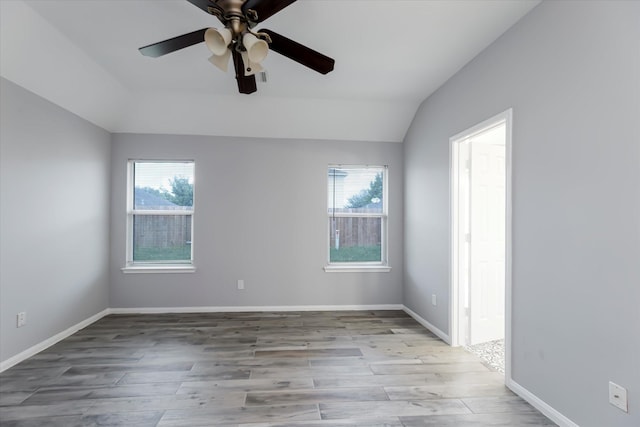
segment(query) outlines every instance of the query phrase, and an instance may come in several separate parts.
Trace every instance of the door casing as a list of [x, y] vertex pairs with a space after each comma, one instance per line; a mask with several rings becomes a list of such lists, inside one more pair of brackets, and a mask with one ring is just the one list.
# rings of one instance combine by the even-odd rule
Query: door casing
[[505, 123], [505, 170], [506, 176], [505, 191], [506, 195], [505, 206], [505, 244], [506, 248], [505, 261], [505, 378], [509, 379], [511, 375], [511, 345], [512, 341], [511, 328], [512, 314], [511, 310], [512, 296], [512, 119], [513, 113], [511, 108], [455, 135], [450, 138], [450, 263], [450, 317], [449, 327], [452, 346], [460, 346], [462, 340], [461, 329], [462, 331], [460, 303], [461, 296], [458, 258], [460, 237], [461, 232], [457, 218], [460, 207], [458, 197], [460, 183], [459, 179], [460, 143], [476, 134], [480, 133], [501, 123]]

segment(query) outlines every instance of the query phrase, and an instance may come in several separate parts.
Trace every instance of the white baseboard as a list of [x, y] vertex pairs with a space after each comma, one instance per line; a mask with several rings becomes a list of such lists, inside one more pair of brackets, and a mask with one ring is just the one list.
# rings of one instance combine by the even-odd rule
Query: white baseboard
[[403, 306], [399, 304], [381, 304], [377, 305], [315, 305], [293, 306], [255, 306], [185, 307], [108, 308], [31, 347], [5, 360], [0, 363], [0, 373], [46, 349], [93, 323], [110, 314], [134, 314], [167, 313], [194, 313], [217, 312], [263, 312], [280, 311], [284, 312], [299, 311], [355, 311], [378, 310], [402, 310]]
[[506, 379], [506, 386], [519, 396], [529, 403], [550, 419], [561, 427], [579, 427], [579, 425], [575, 423], [522, 386], [517, 383], [512, 379]]
[[19, 363], [52, 346], [62, 340], [72, 335], [78, 331], [99, 320], [110, 313], [110, 309], [106, 309], [80, 322], [53, 336], [25, 350], [10, 358], [0, 362], [0, 373]]
[[108, 311], [112, 314], [148, 314], [152, 313], [156, 314], [169, 313], [193, 313], [256, 312], [281, 312], [304, 311], [356, 311], [379, 310], [403, 310], [402, 304], [380, 304], [378, 305], [314, 305], [292, 306], [206, 306], [184, 307], [152, 307], [130, 308], [112, 308]]
[[[381, 304], [379, 305], [315, 305], [293, 306], [233, 306], [179, 307], [123, 308], [108, 308], [88, 318], [0, 363], [0, 373], [44, 350], [104, 317], [110, 314], [177, 313], [237, 312], [268, 312], [317, 311], [355, 311], [378, 310], [402, 310], [413, 318], [448, 344], [450, 344], [450, 337], [445, 333], [407, 307], [401, 304]], [[579, 427], [579, 426], [525, 388], [510, 378], [506, 378], [506, 386], [519, 396], [528, 402], [542, 413], [561, 427]]]
[[[522, 386], [517, 383], [511, 378], [505, 378], [505, 385], [515, 393], [533, 406], [550, 419], [561, 427], [580, 427], [575, 423]], [[403, 305], [403, 310], [417, 321], [436, 335], [451, 346], [450, 337], [442, 331], [437, 328], [407, 307]]]
[[451, 345], [451, 341], [450, 336], [439, 329], [407, 307], [403, 305], [402, 308], [405, 312], [413, 318], [419, 323], [426, 328], [432, 332], [441, 339], [448, 344]]

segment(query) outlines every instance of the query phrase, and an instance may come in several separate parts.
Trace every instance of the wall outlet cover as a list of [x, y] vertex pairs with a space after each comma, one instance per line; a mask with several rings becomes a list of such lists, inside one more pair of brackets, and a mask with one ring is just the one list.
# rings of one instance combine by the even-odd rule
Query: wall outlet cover
[[625, 388], [619, 385], [609, 381], [609, 402], [623, 411], [628, 413], [627, 391]]
[[26, 325], [26, 312], [19, 312], [16, 317], [17, 324], [15, 325], [19, 328], [22, 327]]

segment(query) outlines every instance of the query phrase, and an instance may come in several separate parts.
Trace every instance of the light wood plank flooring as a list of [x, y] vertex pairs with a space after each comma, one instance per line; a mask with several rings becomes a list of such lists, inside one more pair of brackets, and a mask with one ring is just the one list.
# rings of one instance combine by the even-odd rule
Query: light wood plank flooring
[[0, 425], [5, 426], [212, 426], [220, 427], [365, 426], [415, 427], [422, 426], [545, 426], [556, 425], [507, 389], [500, 374], [489, 369], [475, 356], [460, 348], [451, 348], [401, 311], [321, 312], [110, 315], [33, 357], [0, 374]]

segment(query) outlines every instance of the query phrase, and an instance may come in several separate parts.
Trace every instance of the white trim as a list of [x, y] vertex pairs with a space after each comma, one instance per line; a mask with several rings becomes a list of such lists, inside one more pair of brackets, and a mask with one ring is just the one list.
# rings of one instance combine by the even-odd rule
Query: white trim
[[449, 195], [450, 199], [449, 210], [449, 221], [450, 243], [449, 266], [450, 302], [449, 323], [450, 327], [451, 345], [455, 347], [460, 346], [459, 303], [460, 296], [458, 290], [459, 257], [457, 257], [459, 237], [459, 222], [454, 220], [457, 216], [459, 201], [458, 203], [459, 187], [459, 168], [457, 164], [459, 161], [460, 152], [458, 140], [452, 137], [449, 141], [449, 173], [450, 177], [449, 186]]
[[[551, 406], [522, 386], [516, 382], [509, 376], [505, 378], [505, 385], [517, 395], [526, 401], [550, 419], [561, 427], [580, 427], [575, 423]], [[419, 323], [447, 343], [451, 345], [450, 337], [441, 330], [437, 328], [407, 307], [403, 305], [402, 309]]]
[[110, 309], [108, 308], [78, 323], [55, 335], [19, 353], [1, 362], [0, 363], [0, 373], [50, 347], [80, 330], [99, 320], [110, 313]]
[[194, 215], [194, 209], [186, 210], [177, 210], [179, 209], [171, 210], [132, 210], [127, 213], [129, 214], [139, 216], [190, 216]]
[[387, 215], [383, 213], [365, 213], [367, 212], [359, 213], [354, 213], [336, 212], [335, 215], [332, 213], [328, 214], [328, 218], [330, 219], [335, 216], [337, 218], [361, 218], [359, 217], [368, 218], [382, 218], [380, 219], [386, 218]]
[[110, 308], [110, 314], [151, 314], [174, 313], [222, 313], [245, 312], [281, 312], [304, 311], [357, 311], [380, 310], [403, 310], [403, 305], [399, 304], [380, 304], [376, 305], [312, 305], [290, 306], [206, 306], [184, 307], [149, 307], [127, 308]]
[[433, 325], [429, 322], [403, 304], [402, 309], [404, 311], [415, 320], [423, 326], [432, 332], [446, 343], [451, 345], [451, 341], [450, 336], [438, 328]]
[[512, 238], [513, 236], [513, 214], [512, 203], [513, 199], [512, 156], [512, 149], [513, 109], [511, 108], [502, 113], [506, 118], [505, 161], [506, 172], [505, 185], [506, 199], [505, 210], [506, 208], [505, 225], [506, 229], [505, 236], [505, 296], [505, 381], [512, 381], [512, 294], [513, 278], [512, 274], [513, 252]]
[[510, 108], [469, 128], [449, 138], [450, 141], [453, 141], [468, 138], [476, 134], [481, 133], [494, 127], [498, 125], [507, 120], [511, 120], [512, 116], [512, 108]]
[[[131, 308], [107, 308], [96, 314], [37, 344], [0, 363], [0, 373], [35, 355], [84, 328], [110, 314], [190, 313], [223, 312], [277, 312], [306, 311], [356, 311], [379, 310], [402, 310], [423, 326], [432, 332], [448, 344], [450, 344], [450, 337], [403, 304], [378, 304], [376, 305], [314, 305], [292, 306], [232, 306], [180, 307], [153, 307]], [[505, 385], [515, 393], [561, 427], [580, 427], [578, 425], [509, 377], [507, 377]]]
[[377, 305], [315, 305], [293, 306], [244, 306], [238, 307], [234, 306], [206, 307], [171, 307], [127, 308], [108, 308], [29, 348], [5, 360], [0, 363], [0, 373], [33, 356], [106, 316], [112, 314], [188, 313], [225, 312], [268, 312], [279, 311], [283, 312], [298, 311], [356, 311], [379, 310], [403, 310], [402, 304], [379, 304]]
[[133, 237], [134, 233], [133, 224], [134, 192], [135, 194], [134, 183], [134, 164], [135, 160], [130, 159], [127, 163], [126, 197], [126, 224], [125, 247], [125, 257], [124, 262], [125, 266], [131, 264], [133, 261]]
[[[327, 264], [324, 268], [324, 272], [388, 272], [392, 269], [388, 265], [388, 200], [389, 188], [388, 184], [389, 174], [389, 165], [352, 165], [328, 164], [327, 173], [331, 169], [371, 169], [383, 172], [382, 187], [383, 185], [382, 212], [368, 213], [355, 213], [335, 212], [335, 207], [328, 199], [327, 206], [327, 246]], [[381, 261], [377, 263], [379, 267], [373, 268], [367, 265], [367, 262], [359, 263], [343, 263], [339, 262], [331, 263], [331, 243], [332, 218], [361, 218], [380, 218], [381, 222]], [[327, 189], [326, 194], [329, 195], [329, 180], [327, 180]], [[381, 267], [386, 267], [389, 269], [379, 268]]]
[[159, 265], [149, 264], [144, 265], [132, 265], [121, 268], [121, 271], [126, 274], [156, 273], [193, 273], [196, 271], [196, 267], [190, 264], [183, 265], [157, 264]]
[[453, 136], [449, 139], [450, 145], [450, 215], [450, 253], [449, 268], [450, 294], [450, 310], [449, 314], [451, 341], [452, 346], [460, 346], [459, 303], [458, 281], [457, 274], [453, 272], [457, 267], [454, 260], [456, 259], [455, 253], [457, 245], [457, 225], [453, 223], [454, 210], [457, 206], [454, 195], [457, 168], [454, 163], [458, 157], [457, 142], [470, 137], [502, 123], [505, 123], [505, 151], [506, 183], [505, 190], [506, 194], [505, 255], [505, 383], [511, 379], [512, 303], [512, 200], [513, 193], [512, 180], [512, 146], [513, 108], [507, 110]]
[[[190, 216], [191, 220], [191, 234], [190, 257], [189, 264], [193, 263], [195, 231], [194, 230], [196, 201], [195, 196], [196, 185], [195, 184], [195, 160], [177, 160], [129, 159], [127, 163], [126, 206], [126, 229], [125, 252], [125, 266], [121, 270], [125, 273], [165, 273], [194, 272], [196, 268], [192, 267], [192, 272], [182, 268], [174, 268], [174, 265], [168, 264], [169, 269], [156, 270], [150, 269], [139, 270], [134, 265], [133, 254], [134, 250], [133, 245], [134, 234], [133, 225], [135, 216]], [[135, 163], [178, 163], [191, 164], [193, 167], [193, 203], [189, 210], [151, 210], [135, 209], [134, 201], [135, 187]], [[176, 271], [168, 271], [173, 268]]]
[[561, 427], [579, 427], [579, 425], [575, 423], [528, 390], [509, 378], [505, 385], [515, 393], [526, 401], [550, 419]]
[[361, 264], [353, 265], [346, 265], [332, 264], [324, 267], [324, 271], [329, 273], [344, 272], [391, 272], [391, 266], [381, 265], [373, 265], [369, 266]]
[[389, 266], [389, 260], [388, 256], [389, 252], [389, 183], [390, 169], [388, 165], [384, 165], [383, 188], [383, 198], [382, 202], [384, 215], [381, 219], [382, 224], [381, 237], [381, 260], [385, 266]]

